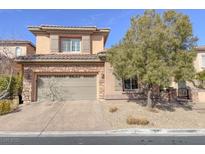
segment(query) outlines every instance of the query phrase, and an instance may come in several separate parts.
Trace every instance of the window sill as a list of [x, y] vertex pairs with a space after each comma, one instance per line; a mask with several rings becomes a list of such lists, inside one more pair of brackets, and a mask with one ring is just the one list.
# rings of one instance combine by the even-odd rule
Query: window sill
[[127, 89], [122, 92], [123, 94], [134, 93], [139, 93], [140, 91], [141, 90], [137, 89], [130, 90]]
[[64, 51], [60, 51], [60, 53], [65, 54], [81, 54], [81, 51], [72, 52]]

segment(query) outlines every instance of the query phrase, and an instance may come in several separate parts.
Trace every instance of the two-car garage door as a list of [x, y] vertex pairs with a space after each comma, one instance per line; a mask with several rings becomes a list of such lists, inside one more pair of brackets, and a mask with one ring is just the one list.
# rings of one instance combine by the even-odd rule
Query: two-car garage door
[[95, 100], [96, 98], [96, 76], [92, 75], [52, 75], [46, 76], [41, 75], [43, 76], [38, 76], [37, 85], [37, 99], [38, 101], [55, 100], [60, 100], [64, 101], [69, 100]]

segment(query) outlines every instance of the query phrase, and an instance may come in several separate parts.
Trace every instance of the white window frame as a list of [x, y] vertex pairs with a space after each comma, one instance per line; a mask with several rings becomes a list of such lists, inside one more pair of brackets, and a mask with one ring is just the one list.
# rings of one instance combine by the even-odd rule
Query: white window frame
[[[81, 39], [75, 38], [62, 38], [61, 41], [61, 52], [76, 53], [82, 52], [81, 51]], [[64, 51], [63, 44], [64, 41], [66, 41], [70, 43], [70, 45], [67, 44], [69, 43], [66, 43], [66, 46]], [[79, 48], [78, 46], [78, 42], [77, 44], [76, 40], [79, 41]], [[74, 46], [74, 51], [73, 49]]]
[[15, 56], [18, 57], [22, 55], [22, 49], [20, 47], [16, 47], [15, 50]]
[[205, 68], [205, 55], [201, 55], [201, 67], [204, 68]]

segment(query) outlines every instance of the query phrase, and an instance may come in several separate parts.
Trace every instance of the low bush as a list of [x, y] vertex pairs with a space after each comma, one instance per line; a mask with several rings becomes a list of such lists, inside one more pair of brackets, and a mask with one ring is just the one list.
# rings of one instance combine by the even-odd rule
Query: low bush
[[[12, 77], [10, 86], [8, 90], [9, 92], [9, 96], [12, 97], [16, 95], [20, 95], [22, 90], [22, 77], [19, 75], [14, 76]], [[7, 89], [8, 83], [9, 85], [10, 76], [6, 75], [1, 75], [0, 78], [0, 92], [1, 92]]]
[[0, 115], [1, 115], [11, 112], [12, 110], [11, 105], [12, 107], [12, 100], [0, 100]]
[[109, 112], [113, 113], [117, 111], [119, 109], [116, 107], [110, 107], [109, 110]]
[[136, 125], [134, 124], [141, 125], [148, 125], [149, 123], [149, 121], [145, 118], [136, 118], [132, 116], [129, 116], [127, 119], [127, 124], [132, 125]]

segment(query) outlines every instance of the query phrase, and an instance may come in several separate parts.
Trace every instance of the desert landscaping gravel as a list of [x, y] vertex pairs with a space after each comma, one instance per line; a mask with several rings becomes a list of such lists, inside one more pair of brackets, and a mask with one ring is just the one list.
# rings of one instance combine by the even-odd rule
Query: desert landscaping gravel
[[[112, 128], [113, 129], [134, 128], [205, 128], [205, 104], [194, 104], [192, 109], [189, 109], [181, 107], [177, 107], [173, 108], [173, 111], [170, 111], [158, 109], [153, 110], [156, 112], [153, 112], [149, 110], [145, 107], [135, 102], [131, 102], [119, 100], [118, 101], [114, 100], [116, 101], [110, 101], [102, 103], [103, 109], [104, 118], [108, 121]], [[129, 125], [125, 122], [129, 116], [135, 117], [141, 119], [141, 118], [149, 120], [149, 124], [145, 126], [135, 125]], [[111, 113], [108, 109], [112, 107], [116, 107], [119, 109], [115, 112]]]

